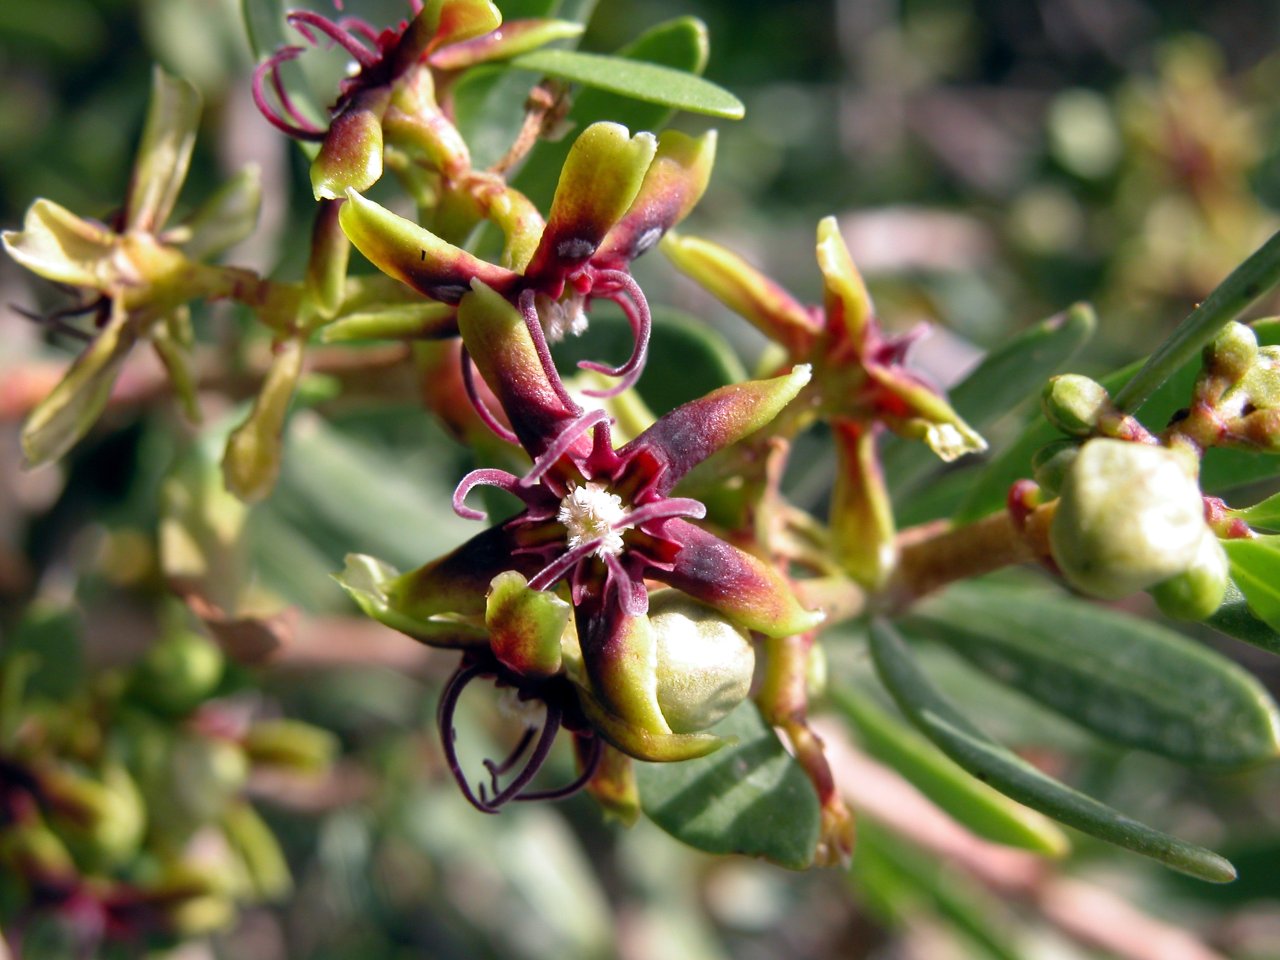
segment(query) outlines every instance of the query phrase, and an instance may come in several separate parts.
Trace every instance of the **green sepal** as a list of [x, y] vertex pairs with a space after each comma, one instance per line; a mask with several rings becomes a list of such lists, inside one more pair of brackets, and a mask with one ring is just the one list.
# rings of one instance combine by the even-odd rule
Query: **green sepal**
[[560, 671], [562, 664], [561, 640], [572, 613], [572, 607], [553, 593], [529, 588], [527, 579], [517, 571], [506, 571], [493, 579], [486, 603], [485, 624], [489, 631], [492, 651], [499, 661], [522, 676], [552, 676]]
[[118, 237], [105, 226], [81, 218], [60, 205], [45, 199], [36, 199], [26, 211], [21, 231], [4, 231], [3, 243], [10, 256], [25, 268], [50, 281], [76, 287], [99, 289], [110, 284], [116, 273], [113, 261], [118, 245]]
[[188, 422], [198, 425], [202, 419], [197, 396], [198, 385], [191, 355], [193, 339], [189, 309], [185, 305], [177, 308], [152, 327], [150, 333], [151, 342], [165, 368], [184, 415]]
[[863, 424], [837, 417], [832, 424], [838, 457], [837, 473], [831, 499], [830, 522], [833, 545], [842, 568], [862, 585], [874, 589], [882, 584], [897, 562], [896, 530], [892, 507], [878, 456], [876, 431]]
[[21, 442], [26, 462], [33, 467], [56, 460], [62, 456], [89, 431], [104, 410], [123, 363], [139, 336], [137, 327], [117, 304], [108, 323], [73, 362], [64, 377], [30, 414], [22, 429]]
[[748, 321], [770, 339], [782, 344], [794, 357], [808, 357], [810, 345], [821, 330], [821, 325], [813, 313], [775, 282], [748, 264], [744, 259], [712, 241], [669, 233], [660, 244], [662, 251], [680, 271], [705, 288], [725, 305]]
[[246, 503], [257, 502], [269, 496], [279, 475], [285, 419], [303, 368], [305, 345], [301, 338], [293, 337], [280, 342], [257, 398], [246, 420], [233, 430], [228, 439], [222, 463], [224, 478], [227, 488]]
[[208, 197], [180, 226], [165, 231], [165, 239], [175, 244], [190, 261], [210, 260], [248, 237], [256, 227], [261, 207], [262, 187], [260, 167], [250, 163]]
[[348, 202], [343, 205], [339, 215], [342, 228], [355, 247], [383, 272], [435, 300], [456, 303], [469, 290], [473, 278], [501, 291], [509, 290], [519, 278], [518, 274], [482, 260], [439, 238], [435, 234], [365, 198], [355, 191], [347, 191]]
[[485, 646], [488, 641], [487, 631], [480, 626], [442, 616], [418, 614], [404, 608], [393, 590], [405, 577], [388, 564], [367, 555], [348, 554], [344, 571], [333, 576], [367, 616], [426, 644], [441, 647], [462, 647]]
[[323, 343], [339, 343], [368, 340], [438, 339], [457, 336], [456, 306], [434, 301], [423, 301], [415, 303], [390, 304], [364, 309], [345, 315], [321, 328], [318, 339]]
[[824, 302], [827, 320], [826, 329], [833, 351], [851, 350], [860, 355], [867, 326], [873, 319], [873, 306], [863, 278], [853, 262], [835, 217], [829, 216], [821, 220], [817, 229], [816, 253], [818, 265], [824, 281]]
[[624, 754], [635, 759], [661, 763], [684, 761], [702, 757], [719, 749], [729, 742], [715, 735], [704, 733], [682, 734], [654, 732], [630, 723], [607, 710], [586, 691], [579, 690], [580, 703], [591, 726], [611, 744]]
[[390, 88], [377, 87], [359, 92], [332, 121], [318, 153], [310, 168], [310, 179], [316, 201], [342, 199], [347, 190], [366, 191], [381, 178], [383, 170], [383, 142], [382, 119], [390, 99]]

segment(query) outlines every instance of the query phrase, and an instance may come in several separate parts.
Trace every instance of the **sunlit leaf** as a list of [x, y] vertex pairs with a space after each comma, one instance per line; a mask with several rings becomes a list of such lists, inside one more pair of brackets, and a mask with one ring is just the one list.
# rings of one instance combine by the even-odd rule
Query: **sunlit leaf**
[[941, 641], [1003, 683], [1021, 690], [1038, 702], [1113, 741], [1159, 753], [1186, 763], [1237, 766], [1263, 761], [1280, 754], [1280, 717], [1267, 691], [1251, 674], [1209, 649], [1159, 625], [1046, 590], [985, 583], [963, 583], [920, 605], [916, 614], [923, 634]]
[[1253, 613], [1274, 630], [1280, 630], [1280, 537], [1270, 536], [1251, 539], [1239, 539], [1222, 541], [1230, 559], [1232, 579], [1247, 601]]
[[688, 845], [711, 853], [736, 853], [764, 858], [793, 869], [805, 868], [812, 861], [819, 836], [820, 816], [817, 796], [799, 764], [787, 752], [772, 729], [765, 725], [754, 705], [746, 702], [709, 731], [715, 735], [737, 739], [708, 757], [671, 764], [636, 763], [643, 811], [664, 830]]
[[1218, 610], [1205, 621], [1207, 625], [1222, 633], [1275, 654], [1280, 654], [1280, 633], [1258, 617], [1250, 608], [1247, 599], [1238, 586], [1232, 581], [1228, 585], [1224, 599]]
[[1098, 838], [1155, 859], [1172, 868], [1211, 882], [1229, 882], [1237, 876], [1233, 865], [1217, 854], [1135, 821], [1100, 802], [1053, 779], [1013, 753], [989, 739], [957, 711], [920, 670], [906, 643], [887, 622], [876, 620], [871, 627], [871, 649], [879, 675], [907, 717], [941, 749], [966, 770], [1003, 793], [1066, 824]]
[[676, 109], [730, 119], [741, 119], [746, 109], [737, 97], [720, 87], [695, 75], [649, 63], [610, 56], [563, 50], [539, 50], [516, 58], [511, 63], [515, 67], [545, 74]]

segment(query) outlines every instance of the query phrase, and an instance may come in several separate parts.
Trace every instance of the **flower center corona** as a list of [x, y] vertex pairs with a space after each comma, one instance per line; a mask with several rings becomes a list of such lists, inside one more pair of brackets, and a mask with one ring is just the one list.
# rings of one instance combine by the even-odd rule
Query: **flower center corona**
[[618, 555], [623, 549], [622, 530], [629, 529], [629, 524], [614, 529], [626, 514], [619, 496], [608, 492], [602, 483], [589, 482], [571, 490], [561, 501], [558, 519], [568, 530], [567, 545], [571, 549], [592, 541], [600, 540], [594, 554], [601, 558]]

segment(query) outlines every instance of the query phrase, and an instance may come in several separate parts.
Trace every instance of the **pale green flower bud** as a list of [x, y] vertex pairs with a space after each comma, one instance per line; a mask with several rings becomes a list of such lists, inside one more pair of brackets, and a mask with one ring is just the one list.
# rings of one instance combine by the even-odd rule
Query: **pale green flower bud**
[[1117, 599], [1178, 575], [1195, 563], [1206, 527], [1200, 490], [1177, 454], [1163, 447], [1102, 438], [1086, 442], [1067, 472], [1049, 535], [1053, 556], [1066, 579], [1080, 591], [1104, 599]]
[[1151, 593], [1163, 613], [1172, 618], [1201, 621], [1213, 614], [1222, 604], [1230, 576], [1229, 561], [1226, 552], [1215, 535], [1206, 527], [1200, 548], [1191, 566], [1180, 574], [1153, 587]]
[[1070, 467], [1080, 450], [1079, 441], [1062, 440], [1051, 443], [1040, 449], [1032, 458], [1033, 476], [1037, 485], [1049, 496], [1056, 496], [1060, 490]]
[[190, 712], [211, 694], [223, 676], [224, 658], [220, 647], [209, 639], [189, 630], [181, 630], [163, 638], [152, 647], [135, 669], [132, 686], [133, 694], [159, 713], [176, 716]]
[[649, 615], [657, 642], [657, 699], [665, 719], [674, 733], [686, 733], [706, 729], [724, 717], [745, 699], [749, 691], [754, 668], [754, 651], [747, 632], [729, 623], [711, 608], [701, 605], [679, 591], [664, 591], [652, 596]]
[[1050, 378], [1042, 394], [1042, 406], [1045, 417], [1056, 427], [1069, 435], [1086, 436], [1093, 432], [1103, 415], [1112, 408], [1110, 397], [1104, 386], [1089, 378], [1075, 374], [1066, 374]]
[[1204, 365], [1211, 373], [1225, 377], [1232, 382], [1240, 381], [1251, 368], [1258, 356], [1258, 343], [1256, 335], [1250, 327], [1238, 322], [1231, 322], [1224, 327], [1204, 352]]

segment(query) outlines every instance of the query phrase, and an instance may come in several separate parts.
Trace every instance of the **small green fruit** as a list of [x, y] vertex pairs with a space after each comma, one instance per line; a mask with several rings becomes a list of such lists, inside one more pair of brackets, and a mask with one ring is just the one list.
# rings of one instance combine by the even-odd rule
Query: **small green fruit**
[[651, 597], [649, 616], [657, 642], [657, 698], [664, 717], [674, 733], [689, 733], [710, 727], [734, 709], [748, 694], [754, 669], [754, 651], [747, 632], [725, 621], [718, 613], [671, 589]]
[[1207, 527], [1199, 550], [1191, 566], [1180, 574], [1153, 587], [1150, 592], [1164, 614], [1172, 618], [1200, 621], [1212, 615], [1222, 604], [1229, 581], [1229, 560], [1223, 547], [1215, 535]]
[[211, 695], [221, 680], [224, 668], [224, 656], [216, 643], [192, 631], [182, 630], [163, 638], [152, 647], [135, 669], [132, 688], [137, 697], [158, 713], [168, 716], [180, 716], [188, 713]]
[[1103, 438], [1087, 441], [1066, 474], [1050, 532], [1052, 554], [1065, 578], [1081, 592], [1104, 599], [1117, 599], [1179, 575], [1195, 562], [1206, 530], [1201, 492], [1176, 453], [1162, 447]]

